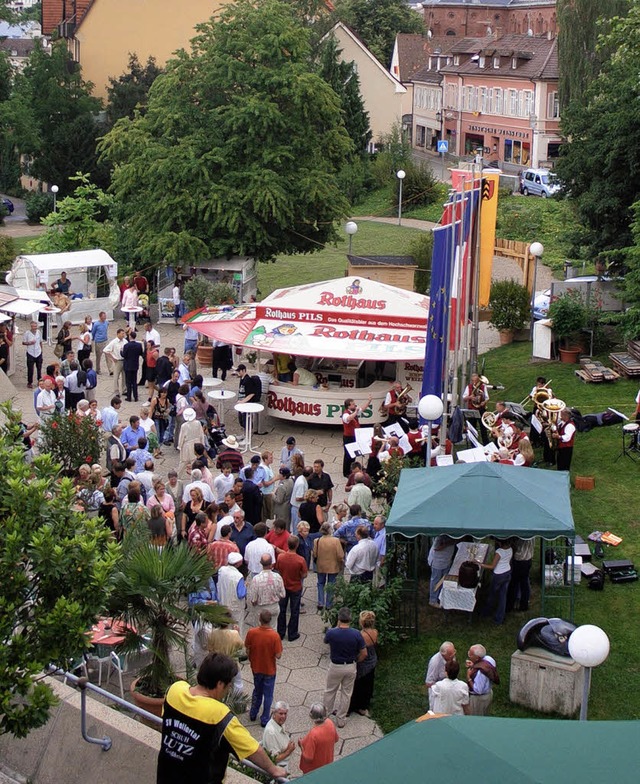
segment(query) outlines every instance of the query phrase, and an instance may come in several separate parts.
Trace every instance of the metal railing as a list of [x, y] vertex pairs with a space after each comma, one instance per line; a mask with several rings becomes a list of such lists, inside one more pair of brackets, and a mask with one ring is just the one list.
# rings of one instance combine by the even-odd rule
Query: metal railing
[[[81, 731], [83, 739], [89, 743], [101, 746], [102, 750], [106, 752], [112, 748], [112, 739], [106, 735], [101, 738], [95, 738], [89, 735], [86, 730], [86, 697], [88, 690], [108, 699], [122, 708], [142, 717], [161, 728], [163, 719], [92, 683], [85, 677], [79, 677], [74, 674], [52, 666], [47, 670], [47, 674], [53, 676], [57, 675], [79, 687], [81, 696]], [[235, 760], [247, 769], [262, 775], [267, 775], [264, 770], [249, 760]], [[283, 784], [289, 781], [287, 777], [272, 779], [278, 784]]]

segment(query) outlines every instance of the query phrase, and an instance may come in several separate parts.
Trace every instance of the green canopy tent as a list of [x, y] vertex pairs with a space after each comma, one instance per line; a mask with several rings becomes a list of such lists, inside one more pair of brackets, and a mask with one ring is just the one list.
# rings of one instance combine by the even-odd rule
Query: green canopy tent
[[513, 536], [528, 538], [539, 536], [550, 540], [561, 536], [574, 537], [575, 531], [570, 502], [568, 473], [483, 462], [448, 466], [402, 470], [397, 490], [386, 526], [389, 534], [400, 533], [407, 537], [446, 534], [456, 538], [468, 535], [481, 538], [491, 535], [506, 537]]
[[392, 782], [446, 782], [450, 784], [467, 784], [472, 780], [498, 782], [502, 784], [548, 784], [554, 782], [573, 784], [614, 778], [617, 784], [637, 783], [640, 760], [640, 722], [577, 722], [553, 720], [517, 719], [466, 716], [440, 718], [408, 723], [376, 742], [353, 754], [304, 776], [305, 784], [332, 784], [337, 781], [352, 784], [388, 784]]
[[[388, 535], [400, 534], [408, 538], [446, 534], [456, 539], [469, 535], [479, 539], [493, 535], [503, 538], [515, 536], [527, 539], [534, 537], [550, 540], [566, 537], [571, 542], [567, 555], [572, 557], [575, 528], [571, 509], [568, 473], [518, 467], [496, 463], [481, 462], [438, 467], [403, 469], [386, 526]], [[573, 619], [574, 603], [573, 581], [569, 593], [570, 605], [569, 617]], [[545, 583], [543, 574], [542, 585], [542, 609], [544, 613]]]

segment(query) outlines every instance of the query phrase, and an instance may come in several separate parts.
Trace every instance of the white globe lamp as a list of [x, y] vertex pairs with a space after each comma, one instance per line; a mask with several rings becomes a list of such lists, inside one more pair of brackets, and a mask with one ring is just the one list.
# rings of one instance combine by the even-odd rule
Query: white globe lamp
[[426, 453], [426, 467], [430, 469], [431, 463], [431, 440], [432, 423], [441, 417], [444, 410], [444, 406], [440, 397], [432, 394], [429, 394], [422, 397], [418, 404], [418, 411], [422, 419], [426, 420], [427, 426], [427, 437], [426, 442], [427, 446]]
[[587, 720], [588, 700], [592, 668], [601, 665], [608, 657], [610, 650], [610, 642], [608, 637], [602, 629], [594, 625], [587, 624], [579, 627], [570, 635], [568, 647], [571, 657], [579, 664], [585, 668], [580, 720]]

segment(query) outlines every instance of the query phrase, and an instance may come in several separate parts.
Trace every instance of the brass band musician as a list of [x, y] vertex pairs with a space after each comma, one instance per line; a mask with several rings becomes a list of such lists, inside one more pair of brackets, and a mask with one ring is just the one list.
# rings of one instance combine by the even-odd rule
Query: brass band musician
[[413, 401], [408, 393], [411, 389], [410, 385], [403, 389], [402, 385], [400, 381], [394, 381], [384, 400], [382, 407], [388, 416], [385, 425], [391, 425], [397, 423], [401, 426], [405, 433], [409, 431], [409, 424], [406, 415], [407, 405]]
[[[470, 382], [465, 389], [463, 400], [469, 409], [478, 411], [480, 416], [485, 413], [487, 401], [489, 400], [489, 395], [487, 387], [477, 372], [471, 375]], [[482, 420], [480, 420], [480, 432], [483, 444], [486, 444], [488, 439], [487, 432]]]

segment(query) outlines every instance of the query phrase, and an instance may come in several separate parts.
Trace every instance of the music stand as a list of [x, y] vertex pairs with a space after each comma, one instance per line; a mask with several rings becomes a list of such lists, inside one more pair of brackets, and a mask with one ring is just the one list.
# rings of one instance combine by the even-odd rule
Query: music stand
[[[639, 453], [640, 449], [638, 445], [638, 431], [640, 430], [640, 426], [636, 423], [631, 423], [627, 424], [623, 424], [621, 428], [622, 444], [622, 452], [616, 457], [615, 462], [624, 456], [628, 457], [635, 462], [636, 458], [633, 453]], [[630, 440], [627, 446], [626, 436], [630, 436]]]

